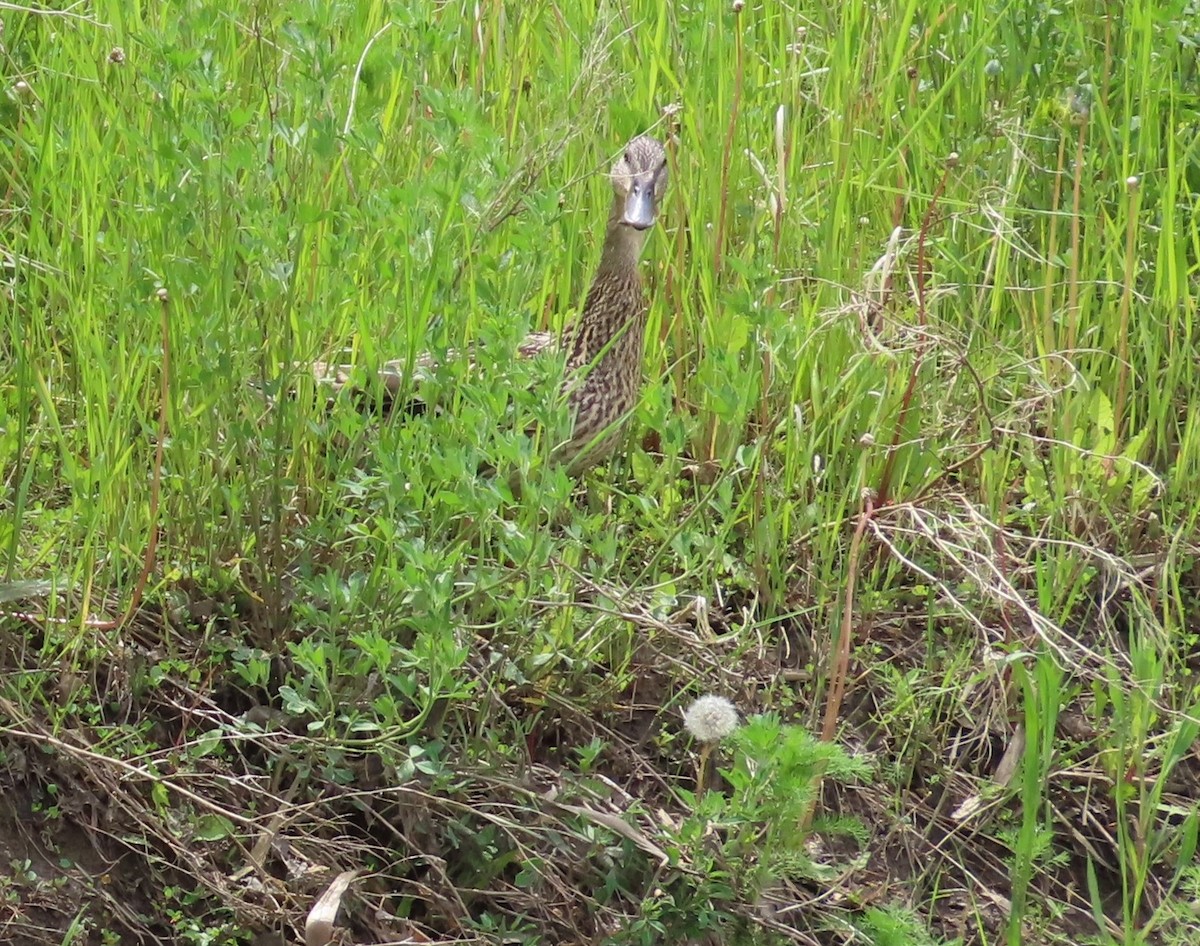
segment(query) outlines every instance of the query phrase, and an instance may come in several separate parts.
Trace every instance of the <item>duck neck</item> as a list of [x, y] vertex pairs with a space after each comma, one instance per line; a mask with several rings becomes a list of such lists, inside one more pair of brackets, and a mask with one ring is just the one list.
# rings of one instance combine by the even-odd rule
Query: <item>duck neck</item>
[[569, 366], [580, 367], [590, 364], [606, 348], [612, 356], [619, 350], [640, 363], [639, 353], [643, 342], [646, 312], [638, 268], [638, 264], [647, 234], [621, 222], [622, 204], [618, 199], [610, 213], [601, 257], [569, 346]]
[[621, 222], [623, 202], [619, 199], [614, 202], [608, 219], [605, 239], [597, 274], [627, 272], [636, 277], [637, 267], [645, 242], [648, 231], [640, 230]]

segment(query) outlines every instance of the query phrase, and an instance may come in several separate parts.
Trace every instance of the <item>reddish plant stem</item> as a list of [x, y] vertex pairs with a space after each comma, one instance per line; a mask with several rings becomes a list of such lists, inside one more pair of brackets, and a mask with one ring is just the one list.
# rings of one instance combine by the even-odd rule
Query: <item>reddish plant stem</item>
[[850, 653], [850, 643], [852, 635], [855, 591], [863, 537], [867, 523], [875, 515], [875, 509], [869, 493], [864, 498], [849, 551], [845, 593], [836, 652], [832, 654], [829, 695], [826, 704], [821, 737], [823, 741], [830, 742], [835, 736], [846, 685]]

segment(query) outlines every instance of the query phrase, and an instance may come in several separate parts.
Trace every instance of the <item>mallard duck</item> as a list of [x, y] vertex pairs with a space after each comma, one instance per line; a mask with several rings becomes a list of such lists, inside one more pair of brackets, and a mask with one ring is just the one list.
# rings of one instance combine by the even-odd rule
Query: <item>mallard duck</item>
[[[641, 387], [644, 340], [648, 308], [637, 267], [649, 229], [654, 225], [668, 182], [666, 151], [660, 142], [644, 134], [631, 140], [610, 170], [614, 196], [601, 257], [578, 320], [565, 335], [566, 369], [562, 385], [572, 419], [571, 436], [553, 449], [552, 461], [563, 466], [575, 476], [609, 456], [618, 444], [623, 423], [637, 402]], [[389, 362], [379, 373], [390, 401], [403, 387], [404, 362]], [[533, 356], [555, 347], [559, 340], [551, 333], [532, 333], [519, 347], [520, 355]], [[314, 368], [319, 380], [330, 382], [336, 390], [349, 386], [349, 369], [318, 363]], [[428, 359], [420, 360], [428, 368]]]

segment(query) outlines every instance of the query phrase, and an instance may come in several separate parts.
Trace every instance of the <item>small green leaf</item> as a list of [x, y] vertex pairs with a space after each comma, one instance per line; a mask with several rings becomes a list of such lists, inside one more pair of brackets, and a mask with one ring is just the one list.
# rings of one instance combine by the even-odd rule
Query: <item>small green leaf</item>
[[223, 816], [215, 814], [210, 814], [199, 817], [194, 835], [196, 840], [209, 842], [223, 840], [231, 836], [234, 832], [234, 826], [231, 821]]

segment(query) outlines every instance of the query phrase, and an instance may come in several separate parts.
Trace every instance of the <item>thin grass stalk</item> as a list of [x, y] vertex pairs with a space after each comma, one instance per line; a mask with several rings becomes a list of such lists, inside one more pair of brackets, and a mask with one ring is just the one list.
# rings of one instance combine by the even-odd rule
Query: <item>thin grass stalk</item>
[[[684, 353], [688, 351], [688, 336], [684, 322], [688, 249], [690, 228], [688, 220], [687, 205], [682, 188], [673, 188], [675, 232], [674, 248], [674, 265], [665, 266], [664, 295], [671, 318], [663, 320], [660, 331], [660, 346], [665, 358], [667, 349], [666, 340], [671, 335], [674, 345], [673, 357], [669, 361], [668, 368], [672, 381], [674, 402], [678, 409], [685, 404], [687, 369]], [[681, 175], [675, 143], [682, 128], [677, 112], [671, 112], [666, 117], [664, 135], [672, 180], [679, 180]]]
[[473, 35], [479, 50], [477, 61], [478, 65], [475, 71], [475, 94], [481, 96], [486, 86], [486, 78], [488, 45], [484, 21], [485, 17], [482, 2], [475, 2], [473, 9]]
[[[909, 191], [907, 177], [907, 171], [911, 156], [911, 147], [906, 144], [902, 149], [899, 157], [896, 194], [893, 203], [891, 230], [903, 225]], [[918, 104], [919, 70], [915, 67], [911, 67], [907, 70], [908, 84], [908, 114], [913, 115], [918, 114]]]
[[887, 456], [877, 492], [877, 502], [881, 507], [889, 502], [890, 488], [900, 441], [911, 407], [917, 381], [929, 344], [927, 331], [926, 282], [927, 263], [926, 258], [926, 240], [940, 199], [945, 189], [950, 171], [958, 164], [958, 154], [953, 152], [947, 157], [942, 174], [931, 198], [929, 206], [922, 221], [918, 241], [917, 270], [917, 311], [922, 340], [917, 347], [897, 418]]
[[1066, 350], [1071, 353], [1075, 350], [1078, 340], [1081, 236], [1081, 221], [1082, 181], [1087, 133], [1087, 107], [1081, 103], [1076, 106], [1075, 120], [1078, 124], [1073, 184], [1071, 232], [1070, 267], [1068, 279], [1067, 315], [1068, 319]]
[[[729, 190], [733, 143], [736, 131], [743, 90], [743, 47], [740, 17], [744, 4], [741, 0], [734, 0], [733, 9], [734, 19], [735, 70], [733, 95], [723, 148], [721, 171], [720, 196], [716, 227], [714, 251], [714, 278], [719, 278], [722, 269], [728, 212]], [[705, 440], [704, 461], [716, 460], [719, 417], [715, 412], [711, 415]]]
[[[990, 292], [995, 300], [996, 284], [996, 276], [1000, 265], [1001, 253], [1008, 244], [1005, 238], [1003, 227], [1009, 218], [1009, 206], [1012, 196], [1016, 193], [1017, 181], [1021, 169], [1022, 157], [1019, 149], [1012, 147], [1010, 157], [1010, 169], [997, 208], [997, 215], [1000, 221], [992, 233], [990, 249], [976, 296], [975, 308], [982, 312], [986, 295]], [[1033, 329], [1032, 323], [1028, 328]]]
[[[767, 552], [762, 541], [761, 525], [766, 505], [766, 488], [768, 473], [767, 439], [772, 426], [770, 403], [773, 372], [772, 336], [769, 322], [765, 319], [762, 326], [761, 361], [761, 384], [757, 415], [758, 438], [762, 446], [756, 467], [755, 486], [752, 512], [755, 534], [759, 540], [754, 543], [755, 569], [760, 593], [770, 602], [774, 601], [770, 578], [771, 572], [766, 563]], [[775, 115], [776, 191], [772, 196], [773, 206], [772, 262], [774, 275], [777, 279], [781, 269], [782, 225], [787, 199], [786, 186], [788, 149], [786, 143], [786, 107], [780, 104]], [[777, 282], [773, 280], [765, 295], [765, 311], [770, 312], [774, 305]], [[770, 547], [775, 548], [779, 537], [773, 535]]]
[[[1107, 106], [1112, 71], [1113, 55], [1113, 29], [1114, 13], [1109, 10], [1110, 4], [1105, 2], [1106, 12], [1103, 18], [1104, 26], [1104, 47], [1103, 68], [1100, 86], [1101, 101]], [[1118, 14], [1124, 11], [1118, 8]]]
[[1045, 277], [1042, 296], [1042, 356], [1048, 360], [1058, 347], [1054, 323], [1054, 288], [1057, 248], [1058, 213], [1061, 201], [1062, 184], [1065, 168], [1066, 133], [1061, 133], [1054, 175], [1054, 182], [1050, 210], [1050, 219], [1045, 258]]
[[1114, 403], [1114, 432], [1117, 444], [1120, 444], [1125, 427], [1127, 398], [1130, 369], [1128, 335], [1136, 262], [1135, 257], [1137, 222], [1139, 202], [1139, 180], [1135, 175], [1127, 178], [1127, 218], [1122, 298], [1120, 302], [1117, 352], [1118, 368], [1117, 388]]
[[[151, 475], [148, 509], [150, 524], [150, 531], [143, 554], [143, 564], [125, 610], [118, 619], [107, 621], [90, 621], [84, 618], [84, 625], [103, 630], [111, 630], [126, 626], [138, 612], [143, 596], [156, 562], [156, 555], [160, 532], [159, 511], [164, 452], [168, 431], [168, 406], [170, 402], [170, 376], [169, 297], [166, 289], [160, 289], [157, 296], [160, 304], [162, 358], [160, 386], [159, 422], [154, 462]], [[82, 611], [86, 616], [87, 608]]]
[[719, 276], [722, 270], [728, 211], [729, 189], [733, 143], [737, 127], [743, 90], [744, 56], [740, 15], [744, 5], [740, 0], [735, 0], [733, 5], [735, 58], [734, 87], [722, 153], [719, 209], [717, 215], [714, 254], [714, 275]]

